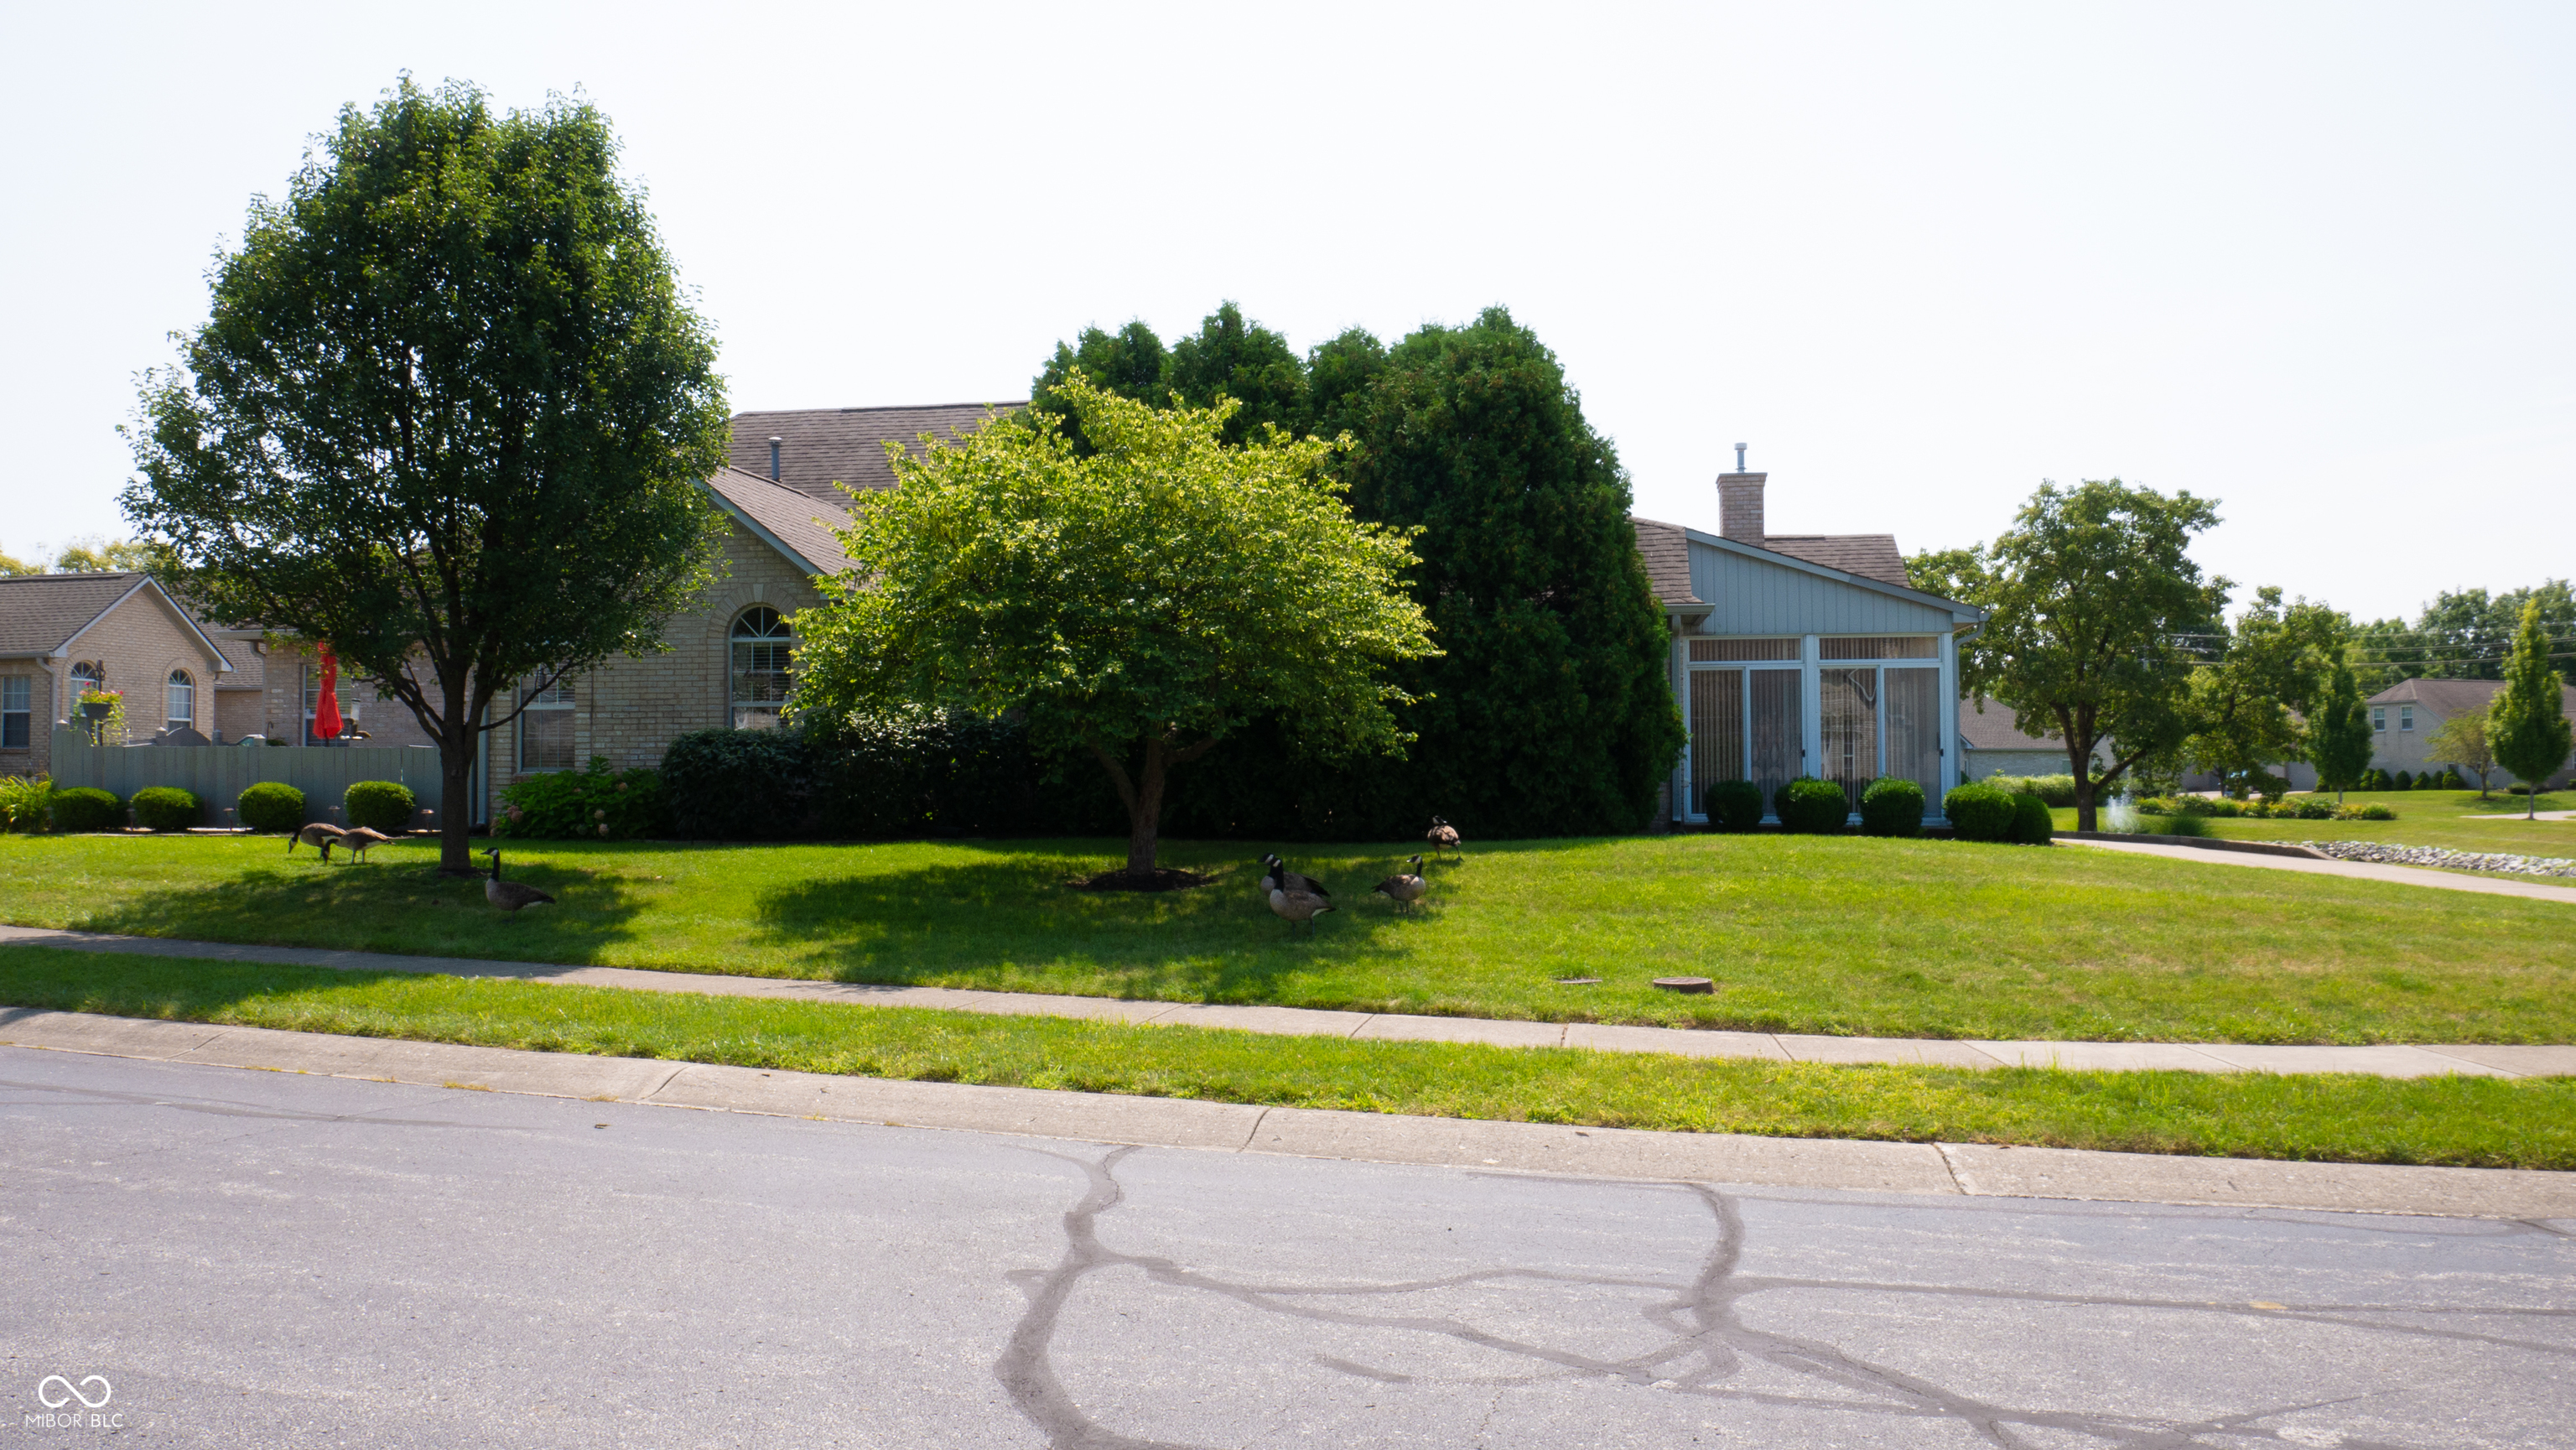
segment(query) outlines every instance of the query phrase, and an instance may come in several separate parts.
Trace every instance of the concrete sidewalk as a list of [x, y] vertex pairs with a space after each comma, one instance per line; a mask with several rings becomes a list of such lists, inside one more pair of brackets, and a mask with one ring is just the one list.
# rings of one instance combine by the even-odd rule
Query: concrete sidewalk
[[1271, 1034], [1651, 1053], [1788, 1062], [2224, 1072], [2341, 1073], [2396, 1077], [2454, 1074], [2506, 1077], [2576, 1075], [2576, 1046], [2463, 1044], [2332, 1046], [2033, 1041], [2019, 1042], [1850, 1037], [1366, 1013], [1268, 1006], [1228, 1006], [894, 985], [829, 983], [726, 975], [199, 942], [0, 926], [0, 942], [93, 951], [280, 963], [357, 970], [440, 974], [637, 990], [1229, 1029]]
[[2128, 1201], [2533, 1220], [2576, 1218], [2576, 1173], [2192, 1158], [2072, 1150], [1660, 1132], [1408, 1116], [851, 1077], [0, 1008], [0, 1046], [556, 1097], [1112, 1143], [1605, 1177], [1935, 1195]]
[[2059, 845], [2142, 854], [2209, 865], [2244, 867], [2373, 880], [2456, 891], [2576, 904], [2576, 887], [2478, 876], [2420, 867], [2219, 850], [2156, 843], [2060, 837]]

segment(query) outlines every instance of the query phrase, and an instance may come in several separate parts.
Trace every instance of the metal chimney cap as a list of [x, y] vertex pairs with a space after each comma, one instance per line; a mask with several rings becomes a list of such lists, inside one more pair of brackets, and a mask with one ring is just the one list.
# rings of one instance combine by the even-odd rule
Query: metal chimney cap
[[783, 437], [774, 435], [767, 440], [770, 445], [775, 446], [783, 444]]

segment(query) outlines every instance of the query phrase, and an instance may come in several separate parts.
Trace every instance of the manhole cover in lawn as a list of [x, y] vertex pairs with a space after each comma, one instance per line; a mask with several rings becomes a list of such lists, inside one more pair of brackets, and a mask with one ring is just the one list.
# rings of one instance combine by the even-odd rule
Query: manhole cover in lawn
[[1714, 992], [1713, 980], [1705, 977], [1661, 977], [1654, 979], [1654, 985], [1659, 988], [1676, 992], [1705, 994]]

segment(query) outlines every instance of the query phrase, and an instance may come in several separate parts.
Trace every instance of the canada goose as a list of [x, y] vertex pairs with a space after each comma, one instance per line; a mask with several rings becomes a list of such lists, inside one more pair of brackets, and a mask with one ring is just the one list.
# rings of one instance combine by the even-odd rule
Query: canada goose
[[290, 837], [287, 854], [292, 855], [298, 841], [321, 849], [327, 863], [329, 843], [343, 839], [347, 833], [340, 828], [323, 822], [317, 822], [304, 826]]
[[1267, 871], [1260, 884], [1264, 893], [1281, 888], [1308, 891], [1330, 900], [1330, 890], [1316, 878], [1287, 871], [1283, 859], [1274, 852], [1260, 858]]
[[505, 911], [514, 913], [526, 906], [539, 903], [554, 904], [557, 900], [547, 892], [524, 883], [503, 880], [501, 859], [497, 848], [488, 848], [481, 853], [492, 858], [492, 871], [485, 883], [486, 900]]
[[1318, 891], [1274, 884], [1268, 898], [1272, 911], [1293, 925], [1303, 922], [1313, 931], [1313, 920], [1316, 916], [1336, 910], [1328, 896]]
[[1459, 849], [1461, 841], [1460, 833], [1443, 818], [1436, 815], [1432, 818], [1431, 828], [1425, 833], [1425, 838], [1433, 846], [1435, 855]]
[[1420, 874], [1422, 857], [1417, 854], [1408, 859], [1413, 872], [1392, 874], [1374, 887], [1374, 894], [1385, 896], [1396, 903], [1399, 911], [1409, 912], [1412, 905], [1426, 894], [1427, 884]]
[[359, 861], [364, 861], [366, 850], [394, 838], [370, 828], [361, 826], [349, 829], [341, 838], [340, 845]]

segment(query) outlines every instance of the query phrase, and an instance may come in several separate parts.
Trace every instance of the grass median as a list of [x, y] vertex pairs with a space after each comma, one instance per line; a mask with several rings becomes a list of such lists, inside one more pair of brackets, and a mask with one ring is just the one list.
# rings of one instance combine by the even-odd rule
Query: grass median
[[[1305, 847], [1293, 864], [1332, 882], [1344, 907], [1306, 936], [1271, 916], [1248, 845], [1173, 843], [1165, 861], [1218, 874], [1212, 887], [1152, 895], [1071, 891], [1063, 883], [1105, 865], [1121, 843], [1076, 841], [817, 844], [531, 843], [506, 850], [511, 875], [555, 892], [562, 904], [507, 916], [486, 906], [479, 881], [437, 878], [430, 843], [381, 846], [363, 866], [283, 854], [280, 838], [0, 837], [0, 921], [220, 941], [1161, 1000], [1858, 1035], [2289, 1043], [2576, 1042], [2576, 906], [2095, 850], [1847, 838], [1686, 835], [1472, 845], [1465, 861], [1432, 866], [1428, 909], [1403, 917], [1367, 889], [1401, 859], [1392, 847]], [[1656, 976], [1710, 976], [1714, 994], [1682, 997], [1652, 987]]]
[[0, 1004], [127, 1016], [868, 1076], [1479, 1119], [1782, 1136], [1997, 1143], [2191, 1155], [2553, 1169], [2576, 1168], [2576, 1079], [2525, 1080], [1853, 1066], [1700, 1060], [1659, 1055], [1271, 1036], [1228, 1031], [733, 998], [0, 946]]

